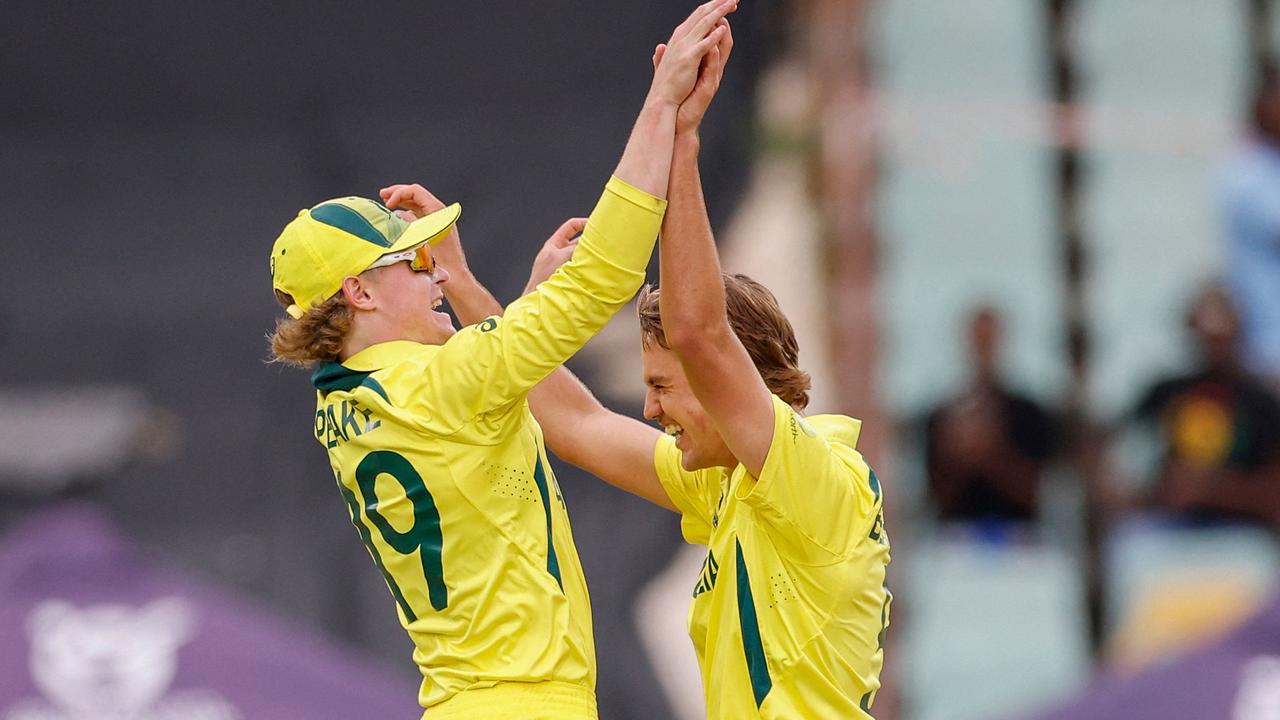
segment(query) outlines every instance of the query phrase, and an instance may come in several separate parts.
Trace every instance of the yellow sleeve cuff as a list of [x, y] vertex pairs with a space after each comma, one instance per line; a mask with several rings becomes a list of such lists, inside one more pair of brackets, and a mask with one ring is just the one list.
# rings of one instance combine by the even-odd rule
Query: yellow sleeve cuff
[[612, 176], [606, 185], [606, 189], [643, 209], [653, 213], [664, 214], [667, 206], [667, 200], [659, 198], [639, 189], [616, 176]]
[[624, 274], [609, 280], [635, 286], [627, 292], [628, 297], [638, 289], [653, 252], [667, 204], [665, 200], [653, 196], [616, 177], [611, 177], [589, 218], [581, 240], [581, 250], [588, 250], [588, 254], [598, 256]]

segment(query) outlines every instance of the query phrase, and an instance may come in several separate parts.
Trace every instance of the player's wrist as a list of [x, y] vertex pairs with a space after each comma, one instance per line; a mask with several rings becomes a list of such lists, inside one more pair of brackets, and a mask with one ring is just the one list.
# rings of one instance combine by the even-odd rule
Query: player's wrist
[[457, 295], [480, 286], [480, 283], [465, 264], [455, 268], [455, 266], [440, 264], [449, 274], [449, 281], [442, 286], [442, 290], [447, 297], [452, 294]]
[[692, 152], [696, 154], [700, 149], [700, 133], [698, 124], [693, 126], [681, 128], [678, 126], [675, 138], [676, 148], [679, 151]]
[[680, 101], [668, 98], [659, 93], [651, 91], [645, 100], [641, 110], [642, 115], [646, 115], [662, 117], [669, 116], [674, 118], [680, 105]]

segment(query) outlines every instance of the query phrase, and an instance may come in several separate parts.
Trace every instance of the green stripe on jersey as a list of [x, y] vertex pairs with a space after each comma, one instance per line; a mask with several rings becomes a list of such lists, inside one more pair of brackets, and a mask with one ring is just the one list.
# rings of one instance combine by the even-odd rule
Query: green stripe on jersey
[[547, 570], [554, 577], [563, 592], [563, 584], [553, 541], [552, 530], [552, 517], [549, 492], [548, 486], [540, 454], [534, 469], [534, 478], [539, 491], [546, 515], [546, 524], [548, 549]]
[[740, 542], [735, 539], [737, 572], [737, 588], [738, 610], [742, 640], [755, 701], [758, 709], [771, 689], [772, 684], [763, 647], [747, 569], [744, 560]]

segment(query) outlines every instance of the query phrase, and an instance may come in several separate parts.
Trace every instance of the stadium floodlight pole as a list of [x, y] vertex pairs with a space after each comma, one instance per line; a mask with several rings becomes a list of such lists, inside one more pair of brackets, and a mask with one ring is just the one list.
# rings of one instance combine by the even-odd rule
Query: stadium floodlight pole
[[878, 241], [875, 229], [875, 192], [877, 180], [876, 121], [868, 45], [873, 4], [870, 0], [818, 0], [805, 5], [806, 15], [800, 25], [816, 84], [813, 123], [814, 151], [811, 156], [814, 199], [820, 214], [820, 229], [826, 269], [825, 286], [830, 359], [836, 387], [836, 406], [843, 411], [853, 411], [867, 424], [860, 446], [884, 468], [890, 460], [890, 424], [883, 415], [878, 390], [879, 328]]
[[[873, 90], [870, 45], [874, 0], [817, 0], [799, 5], [801, 21], [797, 25], [815, 84], [812, 123], [811, 186], [818, 213], [825, 272], [824, 285], [829, 360], [833, 373], [836, 408], [858, 415], [865, 422], [860, 448], [868, 457], [872, 457], [886, 476], [892, 475], [892, 425], [882, 408], [878, 387], [880, 354], [879, 249], [875, 221], [878, 174], [875, 99]], [[883, 670], [886, 679], [878, 698], [877, 717], [895, 717], [899, 712], [899, 697], [892, 663]], [[885, 507], [887, 517], [895, 510]]]
[[1271, 34], [1272, 8], [1273, 0], [1248, 0], [1247, 24], [1246, 32], [1248, 36], [1252, 65], [1255, 71], [1260, 74], [1275, 70], [1275, 53], [1272, 47]]
[[1063, 285], [1062, 320], [1070, 380], [1062, 403], [1065, 459], [1084, 490], [1084, 528], [1083, 567], [1090, 645], [1095, 657], [1102, 649], [1103, 578], [1100, 549], [1106, 516], [1106, 490], [1102, 485], [1099, 457], [1100, 435], [1090, 416], [1090, 334], [1087, 320], [1086, 291], [1089, 260], [1081, 210], [1083, 119], [1076, 104], [1079, 93], [1073, 26], [1079, 6], [1072, 0], [1046, 0], [1045, 21], [1050, 89], [1052, 93], [1051, 116], [1056, 187], [1056, 228], [1059, 239]]

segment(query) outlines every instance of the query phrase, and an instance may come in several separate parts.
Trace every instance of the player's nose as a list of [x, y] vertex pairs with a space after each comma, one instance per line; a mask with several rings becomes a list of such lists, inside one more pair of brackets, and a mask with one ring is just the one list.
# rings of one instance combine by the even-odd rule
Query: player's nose
[[646, 391], [644, 403], [643, 413], [646, 418], [650, 420], [657, 421], [661, 418], [662, 412], [661, 404], [656, 398], [654, 393], [651, 389]]

